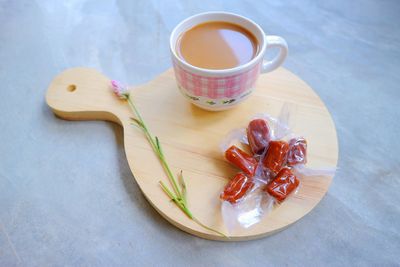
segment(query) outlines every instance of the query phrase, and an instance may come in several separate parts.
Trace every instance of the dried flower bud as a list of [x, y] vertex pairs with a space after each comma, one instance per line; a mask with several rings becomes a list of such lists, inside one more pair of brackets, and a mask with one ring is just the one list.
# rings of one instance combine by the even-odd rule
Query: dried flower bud
[[115, 94], [120, 98], [122, 99], [126, 99], [127, 97], [128, 91], [126, 87], [119, 82], [114, 80], [112, 80], [111, 83], [112, 89]]

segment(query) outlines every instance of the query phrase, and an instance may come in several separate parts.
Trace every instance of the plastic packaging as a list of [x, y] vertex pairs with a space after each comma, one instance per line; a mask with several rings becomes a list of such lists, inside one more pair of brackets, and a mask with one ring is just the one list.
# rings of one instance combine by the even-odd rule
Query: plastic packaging
[[265, 156], [263, 160], [263, 166], [268, 170], [266, 171], [270, 171], [274, 174], [277, 174], [283, 167], [286, 163], [289, 150], [289, 144], [286, 142], [281, 140], [277, 140], [275, 141], [270, 141], [268, 149]]
[[251, 191], [251, 190], [254, 186], [254, 182], [252, 178], [253, 177], [249, 177], [242, 173], [238, 173], [228, 182], [220, 196], [222, 200], [230, 202], [232, 204], [236, 203], [247, 193]]
[[[334, 174], [336, 168], [312, 169], [306, 167], [307, 159], [307, 142], [305, 138], [296, 136], [290, 130], [289, 126], [290, 112], [293, 112], [293, 108], [286, 104], [282, 107], [279, 117], [275, 118], [267, 114], [258, 114], [250, 119], [247, 129], [236, 129], [230, 132], [221, 143], [220, 147], [227, 160], [244, 172], [234, 176], [227, 184], [220, 197], [222, 201], [221, 210], [225, 224], [230, 232], [238, 227], [247, 228], [257, 223], [275, 207], [293, 195], [297, 193], [303, 179], [309, 176], [325, 176]], [[254, 155], [248, 154], [236, 147], [239, 143], [249, 146]]]
[[229, 132], [225, 138], [221, 141], [220, 145], [220, 149], [223, 154], [225, 154], [225, 151], [230, 147], [233, 145], [240, 143], [247, 145], [249, 144], [248, 141], [246, 133], [246, 129], [242, 128], [240, 129], [235, 129]]
[[295, 137], [297, 138], [292, 138], [289, 142], [289, 149], [287, 161], [287, 165], [290, 166], [294, 166], [298, 164], [306, 164], [307, 162], [307, 142], [305, 138], [303, 137]]
[[253, 153], [257, 155], [261, 155], [265, 152], [268, 147], [269, 142], [271, 138], [271, 136], [270, 129], [266, 120], [261, 118], [259, 119], [255, 119], [251, 121], [250, 122], [247, 128], [247, 137], [249, 144], [250, 147]]
[[256, 174], [255, 173], [258, 163], [256, 159], [239, 148], [234, 145], [230, 146], [225, 152], [225, 158], [231, 163], [243, 171], [247, 176], [252, 177]]
[[272, 181], [268, 183], [264, 190], [266, 192], [271, 196], [275, 198], [278, 202], [281, 202], [285, 200], [292, 192], [296, 190], [299, 185], [300, 181], [299, 180], [292, 172], [289, 168], [285, 167], [286, 168], [282, 168]]
[[223, 201], [221, 205], [221, 213], [225, 224], [229, 232], [232, 232], [238, 229], [248, 228], [260, 222], [263, 217], [271, 210], [274, 204], [273, 198], [269, 197], [263, 193], [260, 186], [255, 186], [252, 191], [247, 194], [246, 197], [239, 202], [235, 204], [233, 204], [227, 201]]
[[[261, 133], [261, 136], [269, 136], [269, 140], [278, 140], [288, 136], [291, 132], [288, 125], [289, 124], [290, 114], [294, 110], [293, 106], [288, 104], [284, 104], [280, 112], [278, 119], [273, 117], [266, 113], [259, 113], [250, 118], [249, 123], [249, 127], [252, 121], [263, 120], [267, 123], [267, 126], [269, 130], [269, 135], [265, 134], [266, 130], [254, 129], [256, 130], [254, 134]], [[240, 143], [246, 145], [250, 145], [248, 139], [247, 128], [239, 128], [231, 130], [221, 142], [220, 147], [221, 152], [224, 153], [231, 146]], [[256, 144], [261, 143], [260, 147], [263, 146], [263, 141], [258, 141]], [[256, 157], [262, 154], [254, 153]]]

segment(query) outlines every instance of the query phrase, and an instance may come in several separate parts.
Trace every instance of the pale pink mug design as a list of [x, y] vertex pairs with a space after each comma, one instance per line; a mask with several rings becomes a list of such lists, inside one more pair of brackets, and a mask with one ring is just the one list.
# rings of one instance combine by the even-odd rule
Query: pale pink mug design
[[[206, 12], [187, 18], [176, 26], [172, 32], [170, 38], [170, 47], [175, 75], [178, 86], [182, 94], [192, 103], [204, 109], [215, 111], [220, 110], [224, 110], [230, 108], [246, 99], [254, 89], [256, 81], [260, 73], [264, 73], [272, 71], [279, 67], [284, 61], [288, 53], [288, 47], [286, 42], [282, 37], [266, 35], [259, 25], [249, 19], [242, 16], [231, 13], [223, 12]], [[182, 33], [196, 25], [208, 21], [224, 21], [237, 24], [249, 30], [257, 39], [260, 46], [260, 50], [256, 56], [249, 62], [234, 68], [217, 70], [199, 68], [191, 65], [186, 62], [179, 57], [176, 52], [176, 44], [179, 37]], [[264, 56], [267, 48], [278, 47], [280, 52], [273, 60], [269, 61], [264, 60]]]

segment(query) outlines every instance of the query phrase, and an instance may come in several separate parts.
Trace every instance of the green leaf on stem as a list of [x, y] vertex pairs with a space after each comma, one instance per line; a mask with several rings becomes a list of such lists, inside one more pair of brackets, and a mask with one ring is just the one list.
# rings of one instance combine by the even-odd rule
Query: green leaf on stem
[[180, 182], [181, 188], [181, 194], [182, 198], [186, 205], [187, 201], [186, 194], [187, 191], [185, 182], [183, 176], [183, 171], [181, 170], [179, 175], [178, 176], [178, 181]]
[[160, 154], [164, 157], [163, 151], [162, 150], [161, 145], [157, 136], [155, 138], [157, 148]]
[[161, 187], [168, 196], [172, 201], [176, 201], [176, 197], [173, 194], [162, 181], [159, 181], [159, 183]]
[[135, 118], [131, 117], [130, 119], [132, 120], [134, 125], [142, 129], [144, 129], [144, 127], [143, 123], [139, 120]]
[[175, 203], [177, 207], [191, 219], [199, 225], [204, 228], [220, 235], [226, 237], [226, 235], [203, 224], [198, 219], [194, 217], [188, 207], [186, 195], [187, 191], [182, 172], [182, 170], [178, 176], [179, 186], [167, 163], [161, 147], [161, 144], [157, 136], [153, 138], [148, 129], [139, 112], [133, 102], [128, 92], [123, 95], [126, 99], [129, 105], [137, 118], [130, 118], [132, 121], [132, 125], [133, 125], [139, 128], [143, 131], [151, 146], [161, 162], [163, 167], [172, 186], [174, 193], [161, 181], [159, 183], [162, 189], [170, 199]]

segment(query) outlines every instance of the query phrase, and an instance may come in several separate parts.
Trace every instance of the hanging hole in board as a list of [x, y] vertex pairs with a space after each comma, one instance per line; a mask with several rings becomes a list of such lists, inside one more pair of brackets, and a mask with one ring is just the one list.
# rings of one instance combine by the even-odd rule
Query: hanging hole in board
[[67, 87], [67, 90], [70, 92], [74, 92], [76, 89], [76, 85], [72, 85], [74, 84], [70, 85]]

